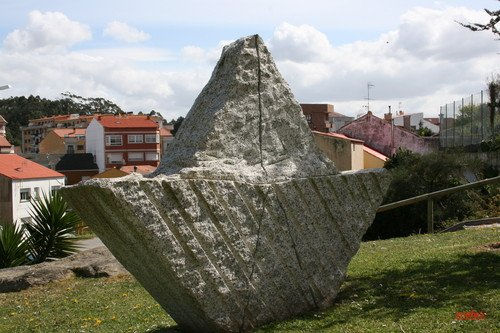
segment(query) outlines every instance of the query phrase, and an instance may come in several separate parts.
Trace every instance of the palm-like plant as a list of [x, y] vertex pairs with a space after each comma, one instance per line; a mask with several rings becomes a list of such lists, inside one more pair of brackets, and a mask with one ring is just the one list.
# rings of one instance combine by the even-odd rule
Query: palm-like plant
[[80, 219], [76, 213], [70, 210], [65, 200], [57, 192], [50, 196], [45, 195], [32, 201], [32, 208], [30, 212], [32, 222], [26, 224], [26, 228], [29, 234], [28, 243], [32, 263], [39, 263], [44, 261], [67, 256], [75, 252], [78, 248], [76, 241], [75, 233], [77, 224], [80, 223]]
[[0, 224], [0, 268], [14, 267], [27, 263], [28, 244], [24, 236], [24, 227], [19, 227], [14, 224], [8, 223]]

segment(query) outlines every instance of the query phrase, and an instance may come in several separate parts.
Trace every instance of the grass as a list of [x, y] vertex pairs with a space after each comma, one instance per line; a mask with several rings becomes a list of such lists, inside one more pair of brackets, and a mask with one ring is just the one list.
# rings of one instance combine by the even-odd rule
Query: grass
[[[500, 241], [500, 229], [480, 229], [434, 235], [422, 235], [388, 240], [365, 242], [349, 266], [348, 277], [342, 288], [335, 305], [329, 309], [308, 314], [301, 317], [261, 328], [259, 332], [492, 332], [500, 331], [500, 251], [485, 246]], [[157, 333], [170, 331], [176, 326], [173, 321], [132, 277], [72, 279], [14, 293], [0, 294], [0, 332], [144, 332]], [[471, 310], [487, 313], [484, 320], [463, 321], [454, 319], [456, 313]]]
[[78, 234], [76, 235], [76, 239], [80, 240], [84, 240], [91, 239], [97, 237], [93, 232], [86, 232], [84, 233]]

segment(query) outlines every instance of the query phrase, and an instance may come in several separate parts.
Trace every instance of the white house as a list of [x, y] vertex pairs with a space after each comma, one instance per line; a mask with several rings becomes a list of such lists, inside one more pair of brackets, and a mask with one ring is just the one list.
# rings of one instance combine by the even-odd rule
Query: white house
[[439, 133], [439, 126], [427, 120], [423, 116], [423, 112], [404, 115], [406, 114], [401, 114], [393, 117], [394, 125], [398, 126], [403, 127], [409, 130], [413, 129], [414, 130], [418, 130], [420, 127], [427, 128], [433, 133]]
[[65, 185], [65, 176], [60, 173], [17, 155], [18, 154], [0, 154], [0, 221], [22, 223], [30, 220], [30, 199], [42, 195], [42, 193], [49, 194]]

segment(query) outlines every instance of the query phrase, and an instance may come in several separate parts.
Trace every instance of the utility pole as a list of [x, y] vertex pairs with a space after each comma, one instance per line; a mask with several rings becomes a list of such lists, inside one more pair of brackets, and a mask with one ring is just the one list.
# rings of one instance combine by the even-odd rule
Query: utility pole
[[367, 112], [370, 112], [370, 88], [374, 87], [373, 83], [367, 82], [367, 98], [365, 98], [367, 101]]

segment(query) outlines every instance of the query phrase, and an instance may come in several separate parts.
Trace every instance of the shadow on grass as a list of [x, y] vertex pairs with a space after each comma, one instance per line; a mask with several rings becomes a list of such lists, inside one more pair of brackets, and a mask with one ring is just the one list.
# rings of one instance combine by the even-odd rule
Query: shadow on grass
[[[299, 317], [299, 322], [286, 324], [288, 329], [302, 329], [305, 321], [315, 322], [314, 329], [323, 329], [342, 324], [357, 318], [389, 318], [395, 322], [420, 308], [439, 309], [454, 304], [459, 307], [456, 311], [473, 309], [479, 311], [485, 310], [489, 305], [483, 303], [476, 295], [482, 295], [489, 291], [500, 288], [500, 278], [498, 270], [500, 263], [500, 254], [492, 252], [478, 252], [478, 253], [447, 257], [442, 260], [428, 260], [414, 261], [410, 268], [386, 270], [378, 274], [349, 277], [343, 286], [339, 294], [335, 305], [319, 314], [312, 313]], [[178, 333], [182, 331], [177, 327], [158, 327], [146, 333]], [[263, 328], [265, 332], [272, 328], [272, 324]], [[349, 306], [358, 302], [362, 305], [359, 307]]]
[[500, 289], [500, 254], [492, 252], [480, 252], [478, 253], [447, 257], [442, 260], [428, 260], [414, 261], [410, 268], [385, 270], [377, 274], [349, 277], [343, 286], [339, 294], [335, 305], [319, 313], [311, 313], [295, 319], [300, 319], [297, 323], [291, 322], [286, 325], [287, 329], [300, 328], [304, 321], [311, 321], [316, 329], [321, 329], [343, 324], [348, 321], [365, 318], [380, 319], [389, 319], [396, 322], [419, 309], [425, 309], [436, 310], [451, 306], [457, 306], [456, 311], [471, 310], [481, 311], [491, 308], [491, 304], [485, 304], [480, 297], [490, 290]]

